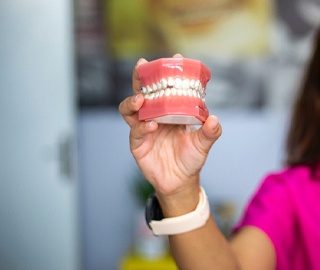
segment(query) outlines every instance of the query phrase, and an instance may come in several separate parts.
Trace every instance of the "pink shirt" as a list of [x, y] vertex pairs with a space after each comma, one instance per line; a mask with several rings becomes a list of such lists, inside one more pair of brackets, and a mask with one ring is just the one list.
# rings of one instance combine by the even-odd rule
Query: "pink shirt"
[[276, 269], [285, 270], [305, 270], [320, 269], [320, 170], [317, 171], [316, 177], [312, 179], [308, 167], [302, 166], [293, 168], [289, 168], [275, 174], [271, 174], [266, 177], [248, 205], [242, 219], [235, 229], [248, 225], [255, 226], [259, 228], [267, 234], [273, 243], [277, 254], [277, 265]]

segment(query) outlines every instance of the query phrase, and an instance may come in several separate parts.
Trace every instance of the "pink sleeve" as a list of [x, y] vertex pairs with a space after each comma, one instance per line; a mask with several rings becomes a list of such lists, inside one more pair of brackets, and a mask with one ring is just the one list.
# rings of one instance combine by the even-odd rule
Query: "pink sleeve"
[[262, 230], [271, 240], [275, 248], [277, 256], [277, 269], [287, 269], [287, 254], [293, 243], [294, 227], [292, 206], [292, 202], [284, 179], [277, 175], [270, 175], [266, 177], [257, 191], [249, 202], [242, 218], [235, 228], [233, 233], [235, 233], [244, 226], [254, 226]]

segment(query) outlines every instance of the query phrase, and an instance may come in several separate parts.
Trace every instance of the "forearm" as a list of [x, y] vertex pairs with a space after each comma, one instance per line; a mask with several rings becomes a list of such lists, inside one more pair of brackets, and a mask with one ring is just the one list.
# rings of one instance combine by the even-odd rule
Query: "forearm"
[[227, 241], [221, 233], [211, 216], [205, 226], [185, 234], [175, 235], [169, 237], [172, 254], [180, 270], [185, 270], [190, 269], [194, 270], [219, 269], [239, 269], [235, 258]]
[[[178, 266], [182, 270], [190, 269], [194, 270], [217, 269], [239, 269], [237, 266], [236, 259], [231, 250], [231, 248], [228, 242], [222, 234], [210, 215], [209, 218], [204, 226], [187, 233], [178, 234], [169, 237], [172, 253]], [[182, 192], [169, 196], [158, 195], [159, 200], [165, 217], [173, 217], [183, 215], [194, 210], [199, 202], [199, 185], [186, 189]]]

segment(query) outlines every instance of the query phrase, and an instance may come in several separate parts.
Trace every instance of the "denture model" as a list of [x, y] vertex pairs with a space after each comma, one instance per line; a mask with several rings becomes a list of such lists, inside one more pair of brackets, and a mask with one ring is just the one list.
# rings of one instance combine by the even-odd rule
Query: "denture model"
[[138, 66], [138, 72], [141, 83], [141, 91], [145, 99], [144, 103], [139, 111], [139, 120], [144, 121], [154, 120], [159, 123], [170, 124], [180, 124], [185, 125], [189, 124], [196, 125], [201, 125], [207, 119], [209, 112], [205, 104], [206, 85], [211, 77], [211, 72], [204, 64], [197, 60], [185, 58], [163, 58], [145, 63]]

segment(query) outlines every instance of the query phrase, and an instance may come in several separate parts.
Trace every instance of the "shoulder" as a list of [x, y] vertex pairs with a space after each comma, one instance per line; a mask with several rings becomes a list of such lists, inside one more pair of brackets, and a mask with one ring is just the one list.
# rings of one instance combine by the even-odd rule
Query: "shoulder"
[[[257, 221], [260, 219], [260, 224], [268, 224], [272, 220], [282, 223], [291, 220], [295, 214], [296, 206], [309, 197], [320, 197], [320, 181], [313, 181], [309, 167], [305, 166], [295, 166], [286, 168], [270, 173], [263, 178], [250, 199], [247, 204], [244, 213], [244, 220], [250, 220], [250, 222]], [[304, 193], [304, 197], [300, 195]]]
[[274, 226], [275, 229], [281, 224], [283, 228], [289, 228], [297, 215], [297, 208], [301, 208], [301, 204], [310, 204], [310, 201], [316, 201], [312, 198], [320, 198], [320, 181], [312, 181], [310, 169], [306, 166], [297, 166], [283, 169], [269, 174], [264, 177], [249, 201], [246, 206], [242, 222], [249, 224], [254, 224], [266, 229]]
[[266, 227], [277, 226], [282, 223], [291, 220], [294, 213], [291, 193], [290, 189], [292, 184], [301, 172], [297, 172], [297, 168], [286, 168], [267, 174], [261, 181], [255, 192], [253, 193], [244, 210], [242, 218], [240, 222], [241, 226], [248, 225], [254, 225], [268, 231], [270, 229]]

